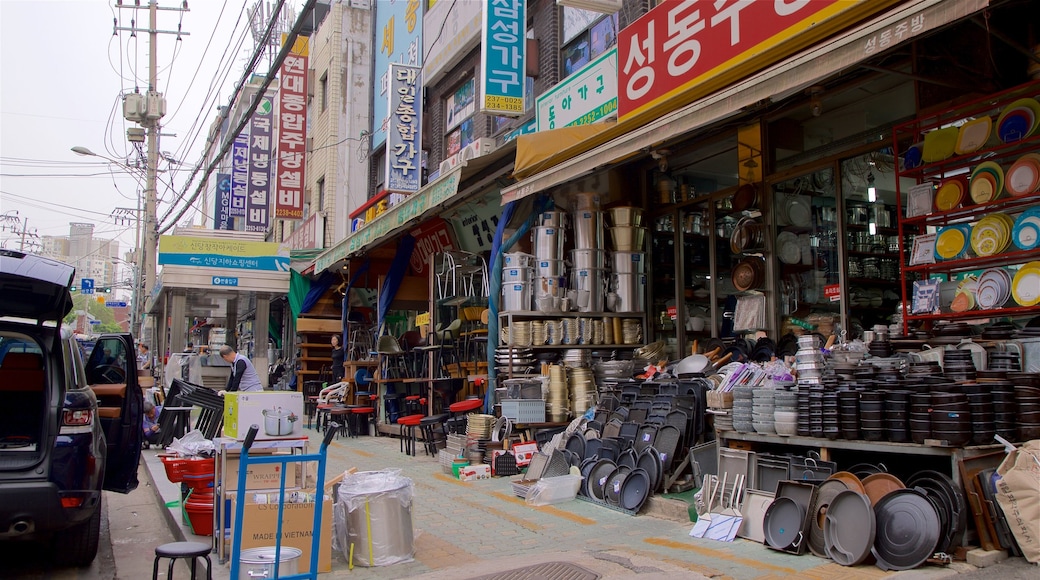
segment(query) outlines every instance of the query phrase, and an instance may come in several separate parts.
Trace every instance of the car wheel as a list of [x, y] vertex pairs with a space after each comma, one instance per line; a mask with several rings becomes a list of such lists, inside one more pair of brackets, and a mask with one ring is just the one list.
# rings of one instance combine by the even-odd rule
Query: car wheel
[[55, 538], [55, 551], [67, 565], [82, 567], [90, 565], [95, 558], [98, 551], [100, 531], [102, 505], [100, 499], [97, 508], [89, 519], [57, 534]]

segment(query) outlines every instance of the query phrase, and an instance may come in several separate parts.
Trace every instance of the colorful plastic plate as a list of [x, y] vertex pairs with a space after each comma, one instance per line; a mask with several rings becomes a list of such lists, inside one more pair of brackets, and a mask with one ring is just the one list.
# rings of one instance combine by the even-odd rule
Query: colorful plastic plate
[[1004, 184], [1004, 175], [1003, 170], [999, 164], [992, 161], [982, 163], [975, 167], [971, 174], [970, 181], [970, 194], [973, 201], [978, 204], [986, 203], [998, 198], [1003, 190]]
[[913, 169], [920, 166], [922, 163], [922, 157], [923, 143], [917, 143], [910, 146], [903, 155], [903, 161], [905, 169]]
[[1026, 154], [1019, 158], [1007, 171], [1005, 179], [1007, 192], [1013, 196], [1023, 196], [1035, 192], [1040, 184], [1040, 156], [1033, 154]]
[[963, 291], [957, 291], [951, 303], [950, 309], [954, 312], [963, 312], [971, 310], [975, 307], [975, 297], [971, 292]]
[[935, 209], [939, 211], [947, 211], [959, 207], [966, 199], [968, 188], [967, 176], [961, 175], [943, 181], [939, 186], [936, 192], [934, 201]]
[[992, 118], [985, 116], [968, 122], [960, 127], [955, 147], [955, 153], [959, 155], [963, 155], [975, 152], [979, 149], [986, 143], [990, 136], [992, 128]]
[[1016, 274], [1012, 282], [1012, 292], [1015, 302], [1021, 306], [1031, 307], [1040, 303], [1040, 261], [1034, 261], [1023, 265]]
[[937, 260], [948, 260], [955, 259], [962, 256], [966, 251], [968, 247], [970, 234], [970, 226], [962, 224], [956, 224], [943, 227], [938, 231], [935, 246], [935, 256]]
[[1002, 213], [995, 213], [981, 218], [971, 230], [971, 247], [977, 256], [992, 256], [1003, 252], [1010, 246], [1011, 238], [1011, 232], [1014, 222], [1010, 217]]
[[985, 270], [979, 277], [976, 293], [976, 302], [979, 308], [984, 310], [1004, 307], [1011, 295], [1012, 280], [1007, 271], [998, 267]]
[[1012, 231], [1012, 241], [1020, 250], [1030, 250], [1040, 246], [1040, 205], [1029, 209], [1019, 215], [1014, 224]]
[[[1037, 130], [1040, 119], [1040, 103], [1032, 98], [1023, 98], [1013, 102], [1004, 109], [997, 120], [998, 134], [1003, 142], [1008, 143], [1026, 138]], [[1022, 123], [1023, 119], [1027, 123]]]
[[954, 154], [959, 132], [959, 128], [955, 127], [948, 127], [937, 129], [926, 134], [924, 138], [923, 153], [922, 157], [925, 162], [934, 162], [941, 161], [950, 157]]

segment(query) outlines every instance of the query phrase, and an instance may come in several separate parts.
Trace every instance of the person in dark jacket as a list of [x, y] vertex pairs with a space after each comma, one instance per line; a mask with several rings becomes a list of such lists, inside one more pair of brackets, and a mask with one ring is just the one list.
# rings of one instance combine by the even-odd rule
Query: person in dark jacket
[[221, 358], [229, 363], [232, 367], [225, 391], [230, 392], [240, 391], [245, 392], [258, 392], [263, 390], [263, 386], [255, 369], [251, 362], [229, 345], [224, 345], [219, 350]]
[[331, 369], [332, 379], [331, 384], [342, 382], [345, 375], [344, 361], [345, 363], [345, 351], [341, 343], [341, 338], [339, 334], [335, 334], [331, 336], [332, 353], [331, 351], [332, 365]]

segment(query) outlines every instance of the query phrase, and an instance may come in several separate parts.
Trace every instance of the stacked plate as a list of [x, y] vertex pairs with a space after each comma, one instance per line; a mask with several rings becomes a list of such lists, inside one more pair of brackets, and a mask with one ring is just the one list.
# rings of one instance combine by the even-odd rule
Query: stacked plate
[[972, 230], [971, 226], [967, 224], [955, 224], [942, 227], [937, 232], [936, 236], [934, 253], [936, 260], [949, 260], [962, 258], [967, 256], [967, 252], [970, 247], [969, 243]]
[[[1005, 269], [997, 267], [985, 270], [979, 277], [976, 292], [976, 303], [980, 309], [992, 309], [1002, 307], [1011, 298], [1012, 284], [1012, 278]], [[1040, 271], [1037, 271], [1037, 283], [1040, 284]], [[1037, 294], [1037, 290], [1033, 290], [1033, 294]]]
[[808, 388], [801, 388], [796, 392], [798, 393], [797, 422], [797, 434], [800, 436], [809, 436], [811, 432], [810, 414], [811, 408], [810, 393]]
[[783, 231], [778, 234], [776, 239], [777, 247], [777, 255], [780, 261], [786, 264], [799, 264], [801, 261], [801, 250], [797, 235], [788, 231]]
[[843, 438], [852, 440], [859, 439], [859, 390], [842, 390], [837, 393], [839, 405], [839, 422], [841, 433]]
[[935, 194], [934, 203], [935, 209], [941, 212], [951, 210], [958, 207], [967, 200], [969, 186], [967, 176], [963, 175], [959, 175], [945, 180], [939, 184]]
[[988, 116], [984, 116], [964, 123], [959, 129], [957, 141], [955, 147], [955, 153], [959, 155], [964, 155], [975, 152], [983, 146], [989, 138], [991, 133], [993, 124], [992, 119]]
[[743, 433], [752, 433], [756, 431], [753, 422], [754, 389], [749, 387], [738, 387], [733, 390], [733, 405], [732, 409], [733, 419], [733, 429], [738, 432]]
[[1027, 153], [1018, 159], [1007, 171], [1005, 187], [1011, 196], [1025, 196], [1037, 191], [1040, 187], [1040, 154], [1034, 153]]
[[590, 407], [595, 405], [596, 399], [596, 387], [593, 375], [592, 370], [588, 368], [571, 368], [569, 374], [570, 396], [570, 409], [577, 415], [584, 413]]
[[996, 434], [1013, 441], [1017, 438], [1018, 420], [1018, 408], [1015, 390], [1010, 380], [990, 383], [991, 393], [993, 401], [994, 419]]
[[1040, 303], [1040, 261], [1032, 261], [1021, 266], [1015, 275], [1011, 284], [1011, 291], [1014, 298], [1015, 302], [1021, 306], [1034, 306]]
[[975, 254], [981, 257], [987, 257], [1002, 253], [1011, 245], [1011, 233], [1015, 223], [1008, 215], [1001, 213], [993, 213], [979, 220], [971, 231], [971, 247]]
[[1034, 98], [1023, 98], [1015, 101], [1008, 105], [1000, 114], [997, 121], [997, 133], [1001, 141], [1005, 143], [1010, 143], [1024, 139], [1034, 133], [1040, 125], [1040, 104]]
[[957, 382], [968, 382], [975, 381], [977, 377], [976, 372], [976, 368], [972, 356], [972, 351], [965, 349], [948, 349], [944, 351], [944, 374], [947, 379]]
[[797, 435], [798, 416], [798, 392], [793, 390], [776, 390], [774, 397], [775, 408], [774, 417], [774, 427], [777, 434], [785, 436]]
[[1002, 167], [994, 161], [986, 161], [976, 166], [971, 173], [969, 180], [969, 193], [972, 200], [977, 204], [984, 204], [1000, 197], [1004, 188], [1005, 177]]
[[547, 403], [553, 422], [565, 421], [569, 413], [569, 390], [568, 385], [567, 370], [564, 366], [558, 365], [551, 365], [549, 368], [549, 386]]
[[494, 416], [474, 413], [467, 416], [467, 437], [469, 441], [489, 440], [491, 437], [491, 431], [496, 419]]
[[497, 370], [503, 373], [524, 374], [535, 371], [537, 364], [531, 348], [518, 348], [500, 347], [496, 350], [495, 357], [495, 361]]
[[914, 443], [923, 444], [925, 440], [931, 438], [931, 419], [930, 415], [931, 403], [931, 393], [912, 393], [909, 399], [909, 432], [910, 438]]
[[1011, 236], [1013, 242], [1020, 250], [1030, 250], [1040, 246], [1040, 206], [1036, 206], [1028, 209], [1018, 216], [1014, 223]]

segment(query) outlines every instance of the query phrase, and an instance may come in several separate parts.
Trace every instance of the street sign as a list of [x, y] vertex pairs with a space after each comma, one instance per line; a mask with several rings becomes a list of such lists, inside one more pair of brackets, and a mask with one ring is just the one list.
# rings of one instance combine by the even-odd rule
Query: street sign
[[94, 279], [83, 278], [81, 281], [81, 289], [82, 293], [87, 294], [94, 294]]
[[89, 324], [93, 325], [97, 325], [101, 324], [101, 321], [99, 320], [91, 320], [90, 319]]
[[105, 307], [110, 308], [124, 308], [128, 306], [128, 303], [125, 301], [105, 301]]
[[213, 286], [238, 286], [238, 277], [231, 277], [213, 276], [211, 281]]

